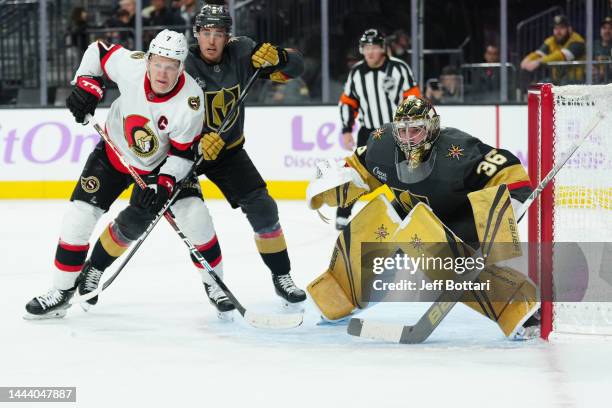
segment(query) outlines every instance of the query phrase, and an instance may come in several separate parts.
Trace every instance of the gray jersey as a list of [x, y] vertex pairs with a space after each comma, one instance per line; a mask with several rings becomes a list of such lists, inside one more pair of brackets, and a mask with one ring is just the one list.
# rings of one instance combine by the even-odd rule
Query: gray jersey
[[[254, 72], [251, 62], [251, 54], [257, 43], [247, 37], [232, 37], [228, 42], [223, 52], [221, 61], [217, 64], [208, 64], [200, 56], [199, 48], [197, 44], [190, 47], [188, 57], [186, 61], [186, 71], [193, 77], [203, 90], [204, 95], [205, 115], [203, 133], [218, 129], [221, 123], [237, 101], [241, 92]], [[262, 77], [277, 80], [287, 80], [299, 76], [303, 70], [303, 60], [300, 54], [293, 50], [288, 50], [288, 63], [277, 72]], [[226, 128], [227, 132], [224, 136], [228, 148], [241, 143], [244, 126], [244, 106], [241, 106], [236, 115], [230, 118]]]

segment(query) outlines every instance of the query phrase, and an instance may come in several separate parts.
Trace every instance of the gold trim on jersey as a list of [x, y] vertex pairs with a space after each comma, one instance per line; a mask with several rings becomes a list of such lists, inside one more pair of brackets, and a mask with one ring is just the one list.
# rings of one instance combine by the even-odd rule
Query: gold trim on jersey
[[239, 145], [245, 140], [244, 134], [242, 134], [241, 137], [234, 142], [230, 144], [226, 147], [226, 151], [227, 150], [231, 149]]
[[524, 168], [521, 164], [516, 164], [501, 169], [486, 183], [484, 188], [505, 184], [507, 185], [513, 183], [521, 181], [528, 181], [530, 180]]

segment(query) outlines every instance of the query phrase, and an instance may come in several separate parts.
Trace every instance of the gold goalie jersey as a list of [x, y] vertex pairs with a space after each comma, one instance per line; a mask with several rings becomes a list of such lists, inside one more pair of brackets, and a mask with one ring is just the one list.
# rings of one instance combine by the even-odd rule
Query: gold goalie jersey
[[371, 133], [366, 146], [357, 149], [354, 155], [346, 159], [346, 165], [357, 171], [363, 184], [360, 188], [355, 182], [322, 193], [311, 200], [311, 207], [316, 208], [324, 203], [333, 206], [345, 206], [355, 201], [358, 197], [383, 185], [387, 185], [395, 196], [400, 213], [407, 213], [419, 202], [423, 202], [429, 206], [440, 220], [466, 242], [473, 243], [478, 241], [473, 214], [468, 197], [468, 193], [499, 185], [506, 184], [513, 199], [523, 203], [531, 191], [529, 177], [517, 157], [507, 150], [494, 148], [455, 128], [443, 128], [432, 150], [435, 162], [431, 174], [419, 183], [406, 184], [399, 180], [396, 164], [402, 160], [402, 152], [394, 141], [391, 124], [387, 124]]
[[[147, 173], [153, 170], [168, 158], [164, 166], [164, 173], [173, 175], [178, 181], [185, 176], [192, 164], [193, 156], [190, 147], [200, 135], [204, 114], [202, 91], [193, 78], [185, 73], [180, 74], [176, 86], [166, 95], [158, 96], [153, 92], [146, 70], [145, 54], [139, 51], [133, 52], [125, 49], [118, 45], [109, 45], [99, 40], [88, 46], [75, 77], [86, 75], [100, 77], [104, 75], [117, 84], [121, 95], [112, 104], [106, 120], [106, 131], [125, 159], [141, 173]], [[112, 151], [107, 146], [107, 154], [112, 164], [120, 171], [127, 172]]]

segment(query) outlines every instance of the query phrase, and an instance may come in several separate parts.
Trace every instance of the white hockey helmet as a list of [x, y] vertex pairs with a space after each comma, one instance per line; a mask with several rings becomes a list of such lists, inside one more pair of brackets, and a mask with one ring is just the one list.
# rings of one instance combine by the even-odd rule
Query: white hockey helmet
[[187, 41], [184, 35], [181, 33], [165, 29], [157, 34], [150, 44], [148, 52], [149, 55], [153, 54], [173, 59], [180, 60], [181, 71], [182, 69], [188, 53], [188, 48]]

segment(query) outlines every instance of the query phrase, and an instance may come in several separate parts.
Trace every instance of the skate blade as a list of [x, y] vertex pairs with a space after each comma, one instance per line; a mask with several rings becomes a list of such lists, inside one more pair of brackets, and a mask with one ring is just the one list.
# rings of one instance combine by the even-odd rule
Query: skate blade
[[41, 315], [37, 315], [31, 314], [27, 312], [26, 313], [23, 317], [24, 320], [33, 320], [31, 321], [38, 320], [59, 319], [65, 317], [67, 313], [67, 309], [59, 309], [61, 310], [57, 310]]
[[234, 320], [234, 310], [229, 310], [231, 311], [224, 311], [226, 312], [218, 311], [217, 312], [217, 316], [219, 320], [226, 322], [233, 322]]

